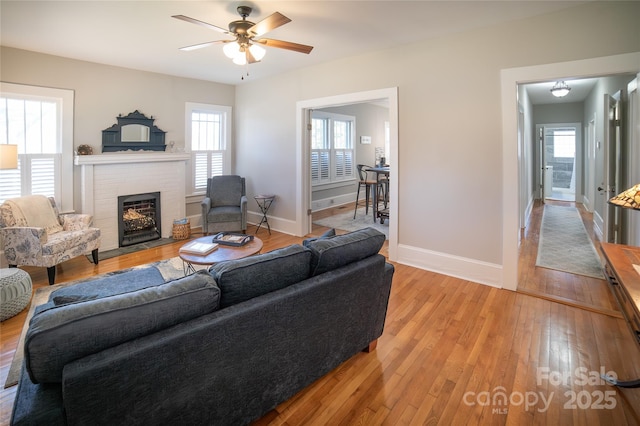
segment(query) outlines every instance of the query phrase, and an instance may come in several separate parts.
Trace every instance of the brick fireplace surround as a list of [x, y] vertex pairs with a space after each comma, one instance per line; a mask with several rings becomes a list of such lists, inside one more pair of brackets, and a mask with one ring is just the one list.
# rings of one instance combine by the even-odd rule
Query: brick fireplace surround
[[100, 251], [118, 248], [118, 196], [160, 191], [162, 211], [161, 220], [162, 237], [171, 237], [173, 220], [183, 218], [185, 214], [186, 161], [190, 158], [189, 154], [182, 153], [150, 152], [123, 152], [80, 156], [74, 157], [74, 164], [80, 168], [81, 178], [81, 203], [82, 213], [93, 214], [95, 227], [100, 228], [102, 237]]

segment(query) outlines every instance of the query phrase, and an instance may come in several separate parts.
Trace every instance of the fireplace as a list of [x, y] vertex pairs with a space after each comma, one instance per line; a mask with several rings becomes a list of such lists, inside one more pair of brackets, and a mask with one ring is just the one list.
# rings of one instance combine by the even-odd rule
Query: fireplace
[[160, 192], [120, 196], [118, 198], [118, 224], [119, 246], [122, 247], [153, 240], [161, 238], [161, 213]]

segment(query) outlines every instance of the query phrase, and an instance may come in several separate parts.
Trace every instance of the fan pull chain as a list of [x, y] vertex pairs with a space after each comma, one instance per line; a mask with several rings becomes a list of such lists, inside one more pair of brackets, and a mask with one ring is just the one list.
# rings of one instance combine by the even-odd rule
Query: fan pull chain
[[[248, 60], [245, 64], [246, 71], [246, 75], [248, 78], [249, 74], [249, 67]], [[241, 80], [244, 80], [244, 76], [245, 75], [241, 76]]]

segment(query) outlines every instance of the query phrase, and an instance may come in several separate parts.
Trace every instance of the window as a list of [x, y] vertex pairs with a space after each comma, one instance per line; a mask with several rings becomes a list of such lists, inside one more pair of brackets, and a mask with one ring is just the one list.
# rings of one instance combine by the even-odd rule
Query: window
[[554, 152], [553, 156], [556, 158], [560, 157], [567, 158], [575, 158], [575, 129], [563, 129], [561, 130], [553, 130], [553, 142]]
[[314, 111], [312, 115], [311, 126], [311, 170], [312, 184], [317, 185], [353, 179], [354, 175], [354, 146], [353, 139], [354, 117], [345, 116]]
[[54, 89], [4, 83], [0, 83], [0, 144], [18, 144], [18, 169], [0, 170], [0, 203], [7, 199], [26, 195], [37, 194], [54, 197], [62, 211], [73, 211], [73, 191], [68, 189], [73, 187], [73, 159], [71, 154], [73, 143], [73, 92], [68, 90]]
[[231, 121], [231, 107], [192, 103], [187, 103], [186, 110], [186, 144], [191, 153], [191, 193], [205, 193], [207, 185], [207, 178], [230, 173], [230, 163], [231, 141], [230, 137]]

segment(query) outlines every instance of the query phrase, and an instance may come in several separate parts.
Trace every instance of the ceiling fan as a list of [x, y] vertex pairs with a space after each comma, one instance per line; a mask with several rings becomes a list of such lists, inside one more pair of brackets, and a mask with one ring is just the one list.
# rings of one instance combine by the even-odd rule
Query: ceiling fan
[[266, 52], [260, 45], [290, 50], [302, 53], [309, 54], [314, 47], [306, 45], [285, 41], [266, 38], [259, 38], [264, 34], [287, 23], [291, 20], [277, 11], [256, 24], [247, 20], [252, 11], [250, 6], [238, 6], [237, 11], [243, 19], [230, 22], [228, 26], [229, 30], [183, 15], [175, 15], [171, 17], [192, 23], [235, 37], [235, 40], [219, 40], [183, 47], [179, 50], [188, 51], [206, 47], [215, 44], [224, 44], [223, 50], [226, 55], [233, 59], [234, 63], [241, 65], [253, 63], [260, 61]]

